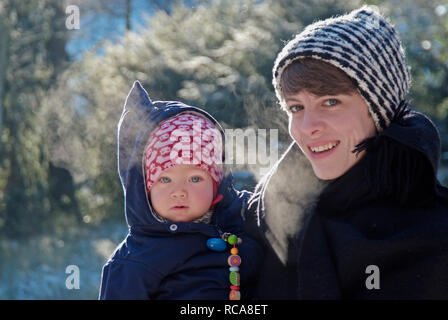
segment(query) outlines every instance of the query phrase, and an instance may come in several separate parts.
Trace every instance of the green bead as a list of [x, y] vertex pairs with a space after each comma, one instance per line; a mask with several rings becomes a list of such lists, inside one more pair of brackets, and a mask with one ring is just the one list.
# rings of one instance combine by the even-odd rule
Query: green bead
[[227, 240], [230, 245], [233, 245], [237, 243], [238, 239], [239, 238], [235, 235], [230, 235]]
[[239, 286], [240, 284], [240, 274], [237, 272], [231, 272], [229, 276], [230, 283], [235, 286]]

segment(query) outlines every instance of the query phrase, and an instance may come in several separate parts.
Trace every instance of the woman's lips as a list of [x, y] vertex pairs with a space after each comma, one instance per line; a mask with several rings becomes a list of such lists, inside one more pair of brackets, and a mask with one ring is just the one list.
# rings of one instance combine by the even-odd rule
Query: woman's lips
[[308, 149], [308, 152], [310, 156], [313, 160], [319, 160], [327, 157], [334, 153], [336, 149], [339, 145], [341, 141], [322, 141], [320, 142], [316, 142], [307, 145]]

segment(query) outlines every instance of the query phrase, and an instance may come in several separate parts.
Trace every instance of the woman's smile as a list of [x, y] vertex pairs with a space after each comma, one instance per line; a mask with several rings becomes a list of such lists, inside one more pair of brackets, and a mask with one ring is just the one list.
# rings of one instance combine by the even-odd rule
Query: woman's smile
[[340, 142], [338, 141], [334, 141], [330, 142], [319, 142], [311, 143], [307, 145], [310, 157], [311, 157], [315, 160], [326, 158], [332, 154], [334, 153]]

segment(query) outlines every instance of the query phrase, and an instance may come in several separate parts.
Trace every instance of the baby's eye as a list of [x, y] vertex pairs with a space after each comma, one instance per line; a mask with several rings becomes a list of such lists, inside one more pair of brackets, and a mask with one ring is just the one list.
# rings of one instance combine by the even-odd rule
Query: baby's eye
[[201, 177], [197, 176], [194, 176], [190, 178], [190, 181], [195, 183], [201, 181]]
[[162, 183], [167, 183], [171, 182], [171, 179], [167, 177], [162, 177], [158, 180]]
[[339, 104], [340, 101], [336, 99], [328, 99], [326, 100], [325, 100], [324, 104], [327, 106], [334, 106], [338, 104]]
[[291, 113], [295, 113], [301, 111], [303, 108], [303, 106], [297, 105], [292, 105], [288, 107], [288, 108]]

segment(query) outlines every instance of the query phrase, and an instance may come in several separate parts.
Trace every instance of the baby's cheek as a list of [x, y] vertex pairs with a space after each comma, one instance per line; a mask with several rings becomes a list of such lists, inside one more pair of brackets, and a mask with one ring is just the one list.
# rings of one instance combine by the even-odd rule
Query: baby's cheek
[[205, 190], [201, 190], [198, 196], [199, 199], [201, 204], [206, 207], [209, 207], [211, 204], [213, 200], [213, 190], [208, 188]]
[[164, 200], [164, 196], [163, 192], [160, 191], [156, 189], [157, 190], [151, 190], [150, 193], [150, 197], [151, 203], [155, 210], [160, 209], [161, 205], [165, 199]]

